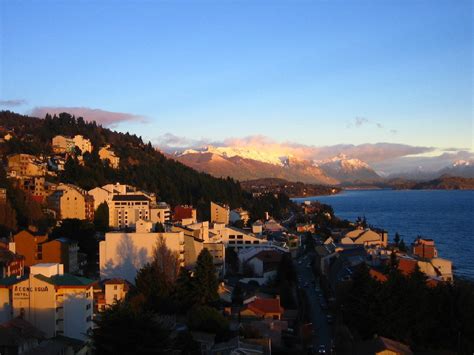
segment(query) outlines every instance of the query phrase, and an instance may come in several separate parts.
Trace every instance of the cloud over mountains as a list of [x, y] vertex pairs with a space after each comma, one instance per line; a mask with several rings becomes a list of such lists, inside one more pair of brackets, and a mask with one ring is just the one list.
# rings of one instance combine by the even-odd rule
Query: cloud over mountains
[[291, 142], [279, 142], [268, 137], [259, 135], [249, 136], [241, 138], [229, 138], [219, 142], [206, 139], [191, 139], [177, 136], [168, 133], [156, 139], [156, 145], [161, 149], [169, 152], [187, 149], [192, 149], [201, 148], [208, 145], [219, 147], [228, 147], [252, 149], [262, 152], [270, 152], [274, 155], [287, 156], [292, 156], [307, 160], [324, 160], [338, 155], [343, 154], [351, 158], [358, 158], [371, 164], [387, 160], [412, 155], [427, 153], [436, 150], [432, 147], [414, 146], [402, 144], [387, 143], [363, 144], [359, 145], [347, 144], [341, 144], [329, 146], [323, 146], [307, 145]]
[[42, 106], [33, 108], [30, 113], [33, 116], [42, 118], [48, 113], [52, 115], [66, 112], [76, 116], [77, 117], [82, 117], [87, 121], [95, 121], [99, 124], [109, 127], [113, 127], [120, 123], [132, 121], [139, 122], [148, 122], [144, 116], [128, 113], [108, 111], [107, 110], [97, 109], [86, 107], [62, 107]]

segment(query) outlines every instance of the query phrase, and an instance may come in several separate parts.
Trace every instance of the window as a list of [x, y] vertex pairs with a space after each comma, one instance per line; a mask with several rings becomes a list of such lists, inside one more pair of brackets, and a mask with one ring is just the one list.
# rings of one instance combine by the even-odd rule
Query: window
[[118, 286], [116, 285], [114, 285], [114, 290], [117, 290], [118, 288]]

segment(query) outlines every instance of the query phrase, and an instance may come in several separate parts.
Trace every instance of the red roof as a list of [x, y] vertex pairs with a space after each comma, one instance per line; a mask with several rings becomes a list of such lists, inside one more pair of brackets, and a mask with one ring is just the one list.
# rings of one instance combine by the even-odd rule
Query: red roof
[[403, 274], [407, 275], [411, 274], [415, 270], [417, 263], [417, 261], [413, 259], [405, 258], [399, 258], [398, 268]]
[[382, 282], [386, 282], [388, 278], [387, 277], [386, 275], [379, 271], [375, 269], [371, 268], [370, 268], [369, 272], [372, 277], [378, 281]]
[[279, 298], [273, 299], [267, 299], [257, 298], [252, 302], [247, 305], [247, 308], [252, 311], [256, 313], [256, 314], [263, 315], [270, 313], [277, 313], [281, 314], [285, 311], [284, 310], [280, 305], [280, 300]]

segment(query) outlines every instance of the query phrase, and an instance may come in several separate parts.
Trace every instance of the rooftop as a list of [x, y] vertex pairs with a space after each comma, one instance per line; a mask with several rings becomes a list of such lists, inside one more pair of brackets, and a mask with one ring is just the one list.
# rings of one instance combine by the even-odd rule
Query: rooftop
[[128, 195], [114, 195], [112, 199], [112, 201], [150, 201], [150, 199], [144, 195], [140, 194], [133, 194]]

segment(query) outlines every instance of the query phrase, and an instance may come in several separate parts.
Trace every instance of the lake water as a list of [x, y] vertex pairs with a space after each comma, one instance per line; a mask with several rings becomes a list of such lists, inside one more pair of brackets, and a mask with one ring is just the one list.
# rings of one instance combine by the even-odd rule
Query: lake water
[[332, 206], [337, 216], [353, 221], [359, 216], [365, 216], [369, 224], [386, 229], [389, 233], [391, 241], [397, 231], [408, 246], [419, 235], [434, 239], [440, 257], [452, 260], [456, 276], [474, 279], [474, 191], [448, 190], [358, 190], [356, 191], [345, 191], [337, 195], [293, 199], [297, 202], [312, 201], [316, 200]]

